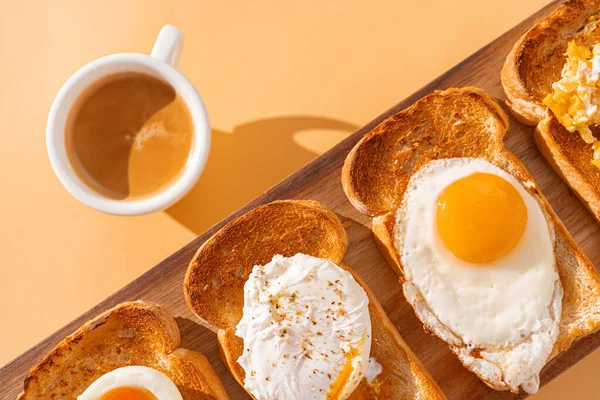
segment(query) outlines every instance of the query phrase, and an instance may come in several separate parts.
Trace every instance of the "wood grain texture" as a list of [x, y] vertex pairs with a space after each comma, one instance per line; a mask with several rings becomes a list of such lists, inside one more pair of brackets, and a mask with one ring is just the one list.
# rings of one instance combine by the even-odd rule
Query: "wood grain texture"
[[[215, 334], [199, 324], [186, 304], [183, 295], [183, 278], [189, 262], [200, 245], [228, 221], [256, 206], [277, 199], [289, 198], [318, 200], [333, 209], [341, 218], [348, 231], [350, 242], [344, 261], [355, 269], [369, 285], [408, 344], [425, 365], [450, 399], [511, 399], [520, 397], [507, 392], [496, 392], [490, 389], [464, 368], [440, 339], [426, 334], [411, 308], [403, 298], [397, 276], [382, 258], [373, 241], [370, 220], [356, 211], [347, 200], [342, 190], [340, 176], [342, 164], [347, 154], [363, 135], [388, 116], [405, 108], [421, 97], [437, 89], [470, 85], [480, 87], [492, 95], [504, 106], [505, 97], [500, 82], [500, 71], [505, 58], [514, 43], [535, 21], [551, 12], [560, 3], [555, 1], [417, 92], [398, 104], [327, 152], [209, 230], [179, 251], [80, 317], [38, 344], [0, 370], [0, 394], [2, 399], [14, 399], [21, 390], [27, 371], [61, 340], [90, 318], [122, 301], [140, 299], [155, 301], [167, 307], [176, 317], [182, 336], [181, 346], [204, 353], [216, 369], [233, 399], [247, 399], [247, 395], [228, 373], [219, 358]], [[600, 263], [600, 227], [574, 195], [545, 161], [535, 146], [532, 128], [519, 123], [511, 117], [511, 126], [505, 138], [506, 147], [517, 155], [529, 169], [542, 191], [577, 242], [596, 266]], [[585, 338], [574, 344], [568, 352], [561, 354], [551, 361], [542, 372], [542, 384], [547, 383], [598, 347], [600, 343], [600, 333]]]

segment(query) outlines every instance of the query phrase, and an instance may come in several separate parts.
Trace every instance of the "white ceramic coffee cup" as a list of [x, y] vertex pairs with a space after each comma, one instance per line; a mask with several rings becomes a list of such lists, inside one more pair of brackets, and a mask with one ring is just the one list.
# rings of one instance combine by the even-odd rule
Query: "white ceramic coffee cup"
[[[132, 53], [120, 53], [102, 57], [91, 62], [80, 69], [66, 81], [58, 93], [50, 109], [46, 129], [46, 145], [51, 164], [59, 180], [72, 195], [83, 203], [97, 210], [116, 215], [140, 215], [164, 209], [182, 198], [196, 183], [206, 163], [210, 146], [210, 128], [206, 110], [201, 97], [188, 79], [176, 69], [183, 41], [182, 32], [175, 27], [167, 25], [162, 28], [154, 45], [151, 55]], [[72, 166], [67, 153], [65, 128], [68, 115], [76, 100], [88, 86], [106, 76], [120, 72], [142, 72], [156, 77], [170, 84], [186, 103], [192, 118], [194, 129], [194, 140], [187, 163], [181, 175], [171, 186], [151, 197], [138, 200], [117, 200], [105, 197], [93, 190], [80, 179]]]

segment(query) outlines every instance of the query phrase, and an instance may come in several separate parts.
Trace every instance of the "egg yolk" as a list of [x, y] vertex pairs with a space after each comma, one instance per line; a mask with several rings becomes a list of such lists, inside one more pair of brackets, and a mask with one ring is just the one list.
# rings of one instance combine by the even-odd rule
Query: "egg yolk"
[[137, 387], [120, 387], [111, 390], [104, 394], [99, 400], [159, 400], [151, 392], [143, 388]]
[[327, 400], [335, 400], [340, 399], [345, 387], [349, 381], [352, 374], [354, 370], [353, 364], [353, 360], [358, 356], [358, 350], [352, 347], [351, 347], [349, 352], [346, 353], [346, 362], [335, 381], [330, 385], [330, 389], [327, 395]]
[[440, 236], [445, 246], [457, 257], [468, 262], [481, 263], [492, 261], [511, 251], [519, 242], [523, 234], [527, 221], [527, 209], [521, 196], [514, 186], [504, 179], [496, 175], [485, 173], [475, 173], [454, 182], [443, 191], [438, 201], [437, 216], [437, 225]]

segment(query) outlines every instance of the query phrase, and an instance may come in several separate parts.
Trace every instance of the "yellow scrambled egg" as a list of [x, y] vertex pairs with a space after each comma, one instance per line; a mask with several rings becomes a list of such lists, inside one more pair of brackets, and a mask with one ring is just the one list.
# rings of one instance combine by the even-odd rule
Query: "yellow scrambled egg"
[[572, 40], [568, 45], [566, 56], [567, 60], [562, 72], [562, 79], [552, 84], [553, 92], [544, 98], [543, 103], [550, 108], [560, 123], [570, 132], [578, 132], [585, 142], [592, 145], [594, 152], [592, 164], [600, 168], [600, 142], [592, 135], [589, 125], [600, 124], [600, 112], [598, 108], [600, 104], [600, 44], [596, 44], [592, 50], [578, 45]]

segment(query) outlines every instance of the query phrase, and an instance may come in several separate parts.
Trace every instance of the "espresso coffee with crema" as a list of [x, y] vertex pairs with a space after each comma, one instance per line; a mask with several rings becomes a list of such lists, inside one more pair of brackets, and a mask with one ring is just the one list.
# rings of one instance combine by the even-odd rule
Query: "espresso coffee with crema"
[[95, 191], [109, 198], [121, 200], [135, 200], [152, 196], [166, 189], [180, 177], [190, 154], [194, 136], [194, 128], [191, 116], [185, 103], [170, 85], [152, 76], [139, 73], [122, 73], [109, 76], [91, 85], [81, 96], [70, 112], [67, 122], [66, 140], [70, 162], [80, 178]]

